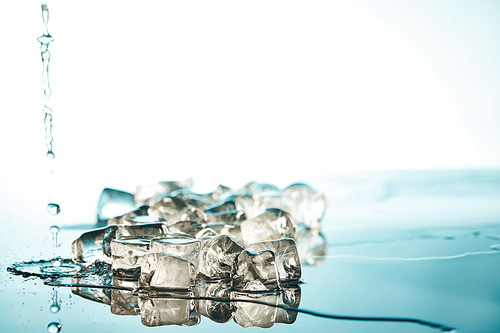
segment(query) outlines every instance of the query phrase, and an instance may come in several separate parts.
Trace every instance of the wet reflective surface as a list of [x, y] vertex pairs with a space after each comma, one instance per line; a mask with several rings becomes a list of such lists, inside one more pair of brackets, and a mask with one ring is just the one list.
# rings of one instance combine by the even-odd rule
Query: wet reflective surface
[[[189, 330], [232, 331], [242, 329], [240, 323], [249, 322], [249, 313], [253, 313], [262, 326], [272, 326], [266, 330], [306, 331], [312, 327], [320, 331], [357, 332], [433, 332], [439, 329], [413, 322], [367, 321], [362, 318], [411, 318], [444, 325], [460, 332], [497, 332], [500, 328], [500, 281], [500, 172], [412, 173], [344, 175], [324, 180], [322, 188], [328, 197], [329, 208], [322, 224], [329, 254], [324, 258], [310, 257], [320, 265], [303, 265], [300, 292], [286, 295], [258, 295], [267, 303], [278, 304], [293, 301], [302, 309], [324, 314], [337, 315], [337, 319], [323, 318], [305, 313], [284, 313], [273, 307], [257, 307], [251, 303], [226, 303], [208, 299], [136, 296], [126, 290], [112, 289], [98, 291], [83, 287], [54, 287], [45, 285], [39, 278], [24, 278], [7, 272], [7, 268], [15, 262], [45, 259], [48, 267], [60, 267], [68, 263], [47, 260], [59, 256], [68, 258], [70, 242], [91, 227], [92, 221], [80, 224], [59, 222], [58, 247], [54, 249], [49, 227], [53, 221], [40, 219], [35, 212], [23, 211], [10, 204], [1, 215], [2, 227], [10, 232], [2, 234], [2, 252], [0, 282], [4, 287], [1, 291], [2, 323], [7, 330], [20, 331], [42, 330], [68, 332], [131, 330], [146, 331], [157, 325], [168, 325], [169, 330], [178, 331], [188, 329], [178, 324], [195, 325]], [[198, 290], [198, 295], [214, 295], [220, 299], [249, 298], [218, 286], [211, 286], [209, 292]], [[91, 275], [78, 281], [61, 278], [72, 283], [119, 285], [118, 281], [93, 279]], [[176, 310], [178, 317], [173, 317], [166, 309]]]

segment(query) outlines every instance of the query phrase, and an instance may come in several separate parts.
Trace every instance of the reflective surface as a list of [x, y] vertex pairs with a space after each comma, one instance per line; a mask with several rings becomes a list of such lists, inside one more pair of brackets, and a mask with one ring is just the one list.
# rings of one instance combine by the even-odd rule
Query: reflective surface
[[[412, 318], [443, 324], [463, 332], [497, 332], [500, 328], [500, 283], [498, 279], [500, 275], [500, 171], [458, 171], [452, 172], [374, 173], [342, 175], [323, 180], [315, 186], [325, 191], [330, 205], [323, 223], [325, 236], [328, 243], [327, 258], [314, 258], [322, 263], [318, 266], [303, 265], [299, 308], [338, 316]], [[5, 269], [15, 261], [49, 259], [57, 256], [68, 257], [70, 242], [93, 225], [90, 221], [74, 224], [61, 222], [58, 237], [59, 247], [54, 249], [49, 227], [53, 221], [39, 217], [36, 213], [21, 209], [18, 204], [6, 206], [1, 215], [2, 227], [9, 232], [1, 234], [2, 248], [0, 282], [4, 287], [0, 301], [3, 327], [8, 331], [59, 330], [69, 332], [130, 330], [147, 331], [151, 325], [170, 323], [161, 305], [174, 300], [162, 298], [137, 300], [137, 304], [143, 301], [144, 314], [135, 312], [136, 307], [123, 290], [112, 290], [108, 302], [91, 301], [97, 294], [89, 292], [86, 297], [80, 297], [85, 291], [63, 287], [54, 289], [38, 279], [27, 279], [9, 274]], [[440, 330], [416, 323], [326, 319], [299, 312], [291, 325], [275, 322], [269, 330], [305, 331], [313, 327], [319, 331], [360, 332], [432, 332]], [[242, 304], [233, 320], [227, 317], [230, 310], [222, 305], [214, 308], [198, 300], [197, 314], [188, 313], [188, 322], [200, 324], [188, 329], [203, 331], [209, 330], [232, 331], [241, 329], [239, 324], [248, 312], [257, 312]], [[288, 318], [275, 313], [275, 308], [261, 309], [257, 318], [264, 323], [271, 317]], [[210, 310], [216, 311], [215, 320], [204, 317]], [[171, 325], [168, 330], [179, 331], [187, 328]], [[219, 298], [228, 297], [227, 292], [220, 288]], [[176, 300], [189, 304], [190, 300]]]

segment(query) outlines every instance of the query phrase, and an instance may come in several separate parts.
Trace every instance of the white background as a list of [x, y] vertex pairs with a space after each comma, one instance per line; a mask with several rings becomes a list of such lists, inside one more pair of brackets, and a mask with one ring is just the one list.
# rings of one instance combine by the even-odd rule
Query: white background
[[103, 186], [132, 185], [153, 180], [193, 178], [197, 184], [238, 186], [251, 179], [282, 184], [300, 180], [313, 182], [341, 170], [483, 168], [500, 167], [500, 96], [499, 2], [491, 1], [84, 1], [50, 0], [49, 31], [56, 40], [49, 46], [53, 57], [50, 67], [56, 160], [48, 164], [44, 145], [40, 45], [35, 39], [42, 34], [42, 19], [39, 1], [3, 1], [1, 14], [1, 128], [2, 158], [0, 178], [4, 202], [28, 191], [34, 195], [51, 197], [76, 209], [90, 192], [93, 201]]

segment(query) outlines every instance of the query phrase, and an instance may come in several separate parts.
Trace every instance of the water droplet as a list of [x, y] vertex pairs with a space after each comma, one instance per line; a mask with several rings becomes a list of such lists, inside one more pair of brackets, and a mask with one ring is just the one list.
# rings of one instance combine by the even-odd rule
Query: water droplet
[[59, 205], [55, 203], [50, 203], [47, 205], [47, 209], [48, 211], [51, 215], [55, 215], [59, 214], [61, 210]]
[[52, 304], [50, 307], [50, 312], [55, 313], [59, 312], [60, 310], [60, 306], [57, 304]]
[[46, 153], [46, 157], [50, 159], [54, 159], [55, 157], [55, 155], [53, 151], [49, 151]]
[[62, 261], [61, 258], [56, 258], [51, 260], [51, 265], [54, 267], [60, 267], [62, 265]]
[[59, 233], [60, 229], [58, 226], [54, 225], [49, 228], [49, 229], [52, 234], [55, 234]]
[[60, 323], [56, 322], [51, 322], [53, 323], [49, 323], [47, 327], [47, 331], [51, 333], [56, 333], [61, 331], [62, 325]]

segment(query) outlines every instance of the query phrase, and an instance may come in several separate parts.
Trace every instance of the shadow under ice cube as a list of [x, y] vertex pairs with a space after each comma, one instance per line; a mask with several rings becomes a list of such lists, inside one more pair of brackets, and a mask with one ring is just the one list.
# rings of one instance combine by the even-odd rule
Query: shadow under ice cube
[[276, 290], [279, 288], [278, 281], [278, 275], [274, 253], [271, 251], [265, 251], [254, 253], [244, 250], [235, 258], [231, 277], [233, 289], [243, 291], [263, 291]]

